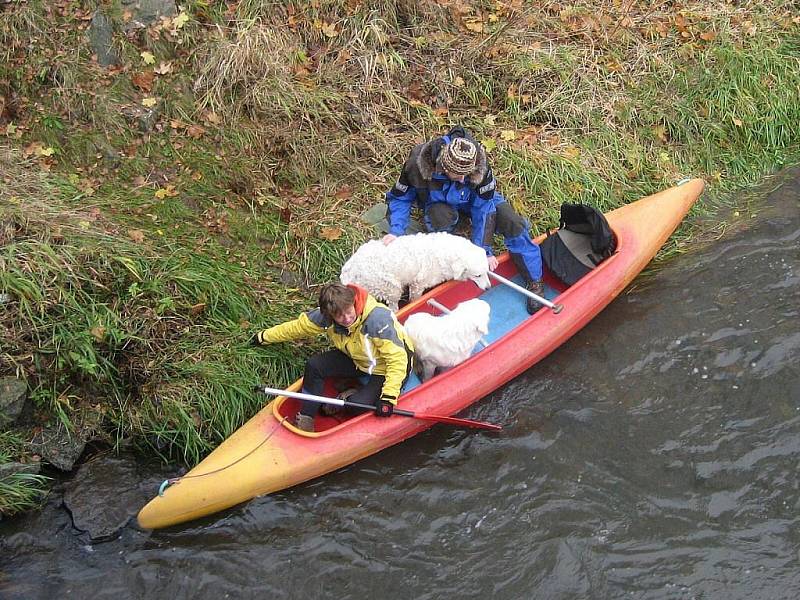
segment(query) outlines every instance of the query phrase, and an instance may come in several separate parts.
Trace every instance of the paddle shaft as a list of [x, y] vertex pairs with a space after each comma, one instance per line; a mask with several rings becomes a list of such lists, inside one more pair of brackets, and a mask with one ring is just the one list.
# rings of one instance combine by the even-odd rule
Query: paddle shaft
[[[445, 314], [451, 314], [452, 311], [434, 299], [432, 298], [427, 300], [428, 304], [433, 307]], [[482, 337], [479, 339], [479, 343], [485, 348], [489, 345], [487, 341]]]
[[[293, 392], [259, 385], [257, 389], [266, 395], [283, 396], [303, 400], [349, 408], [363, 409], [372, 412], [376, 409], [374, 405], [360, 403], [299, 392]], [[501, 430], [499, 425], [478, 421], [447, 416], [416, 413], [402, 409], [394, 408], [392, 414], [413, 418], [469, 427], [493, 430]]]
[[486, 274], [491, 278], [519, 292], [528, 297], [533, 299], [541, 304], [550, 308], [557, 314], [563, 310], [563, 305], [559, 304], [555, 304], [547, 299], [537, 295], [521, 286], [501, 276], [494, 272], [490, 271]]

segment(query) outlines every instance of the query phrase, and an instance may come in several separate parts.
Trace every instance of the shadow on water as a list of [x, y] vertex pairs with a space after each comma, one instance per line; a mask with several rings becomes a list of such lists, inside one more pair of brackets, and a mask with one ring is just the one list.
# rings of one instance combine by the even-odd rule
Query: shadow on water
[[[795, 598], [800, 596], [800, 481], [797, 476], [800, 442], [800, 170], [784, 174], [777, 189], [764, 198], [746, 229], [671, 260], [644, 278], [553, 355], [473, 408], [469, 416], [506, 425], [498, 436], [438, 427], [331, 475], [188, 525], [150, 534], [129, 525], [99, 544], [77, 530], [57, 491], [42, 512], [0, 523], [0, 596], [9, 599], [66, 598], [363, 598], [373, 594], [385, 598]], [[125, 470], [127, 492], [150, 496], [167, 474], [155, 467]], [[120, 489], [120, 476], [96, 481], [96, 511]]]

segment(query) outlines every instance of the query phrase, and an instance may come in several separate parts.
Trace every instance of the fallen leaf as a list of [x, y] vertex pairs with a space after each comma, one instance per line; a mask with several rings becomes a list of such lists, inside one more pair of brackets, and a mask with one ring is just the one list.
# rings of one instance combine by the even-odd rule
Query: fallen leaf
[[49, 147], [45, 148], [41, 148], [38, 152], [40, 156], [49, 157], [53, 155], [55, 151], [52, 147]]
[[152, 89], [154, 78], [154, 73], [151, 71], [143, 71], [145, 72], [136, 73], [131, 76], [131, 81], [134, 86], [139, 89], [146, 92], [150, 92]]
[[707, 42], [710, 42], [714, 40], [717, 36], [716, 32], [712, 31], [706, 31], [708, 32], [701, 33], [699, 37], [703, 40]]
[[466, 21], [465, 24], [466, 29], [478, 33], [482, 33], [484, 30], [484, 24], [479, 21]]
[[181, 29], [190, 19], [186, 12], [182, 12], [174, 18], [172, 23], [174, 29]]
[[99, 342], [102, 342], [104, 339], [106, 331], [106, 327], [99, 325], [94, 327], [90, 330], [90, 334]]
[[747, 20], [747, 21], [742, 22], [742, 31], [746, 34], [751, 36], [755, 35], [757, 29], [756, 25], [751, 22], [752, 21]]
[[563, 157], [571, 159], [577, 158], [581, 155], [580, 149], [574, 146], [568, 146], [561, 152]]
[[154, 68], [154, 73], [161, 75], [165, 75], [172, 72], [172, 67], [171, 63], [161, 61], [159, 66]]
[[663, 125], [657, 125], [652, 128], [652, 130], [655, 136], [663, 143], [667, 143], [666, 127]]
[[203, 136], [205, 132], [204, 128], [198, 125], [191, 125], [187, 130], [187, 135], [194, 139], [198, 139]]
[[139, 53], [143, 60], [144, 64], [149, 65], [151, 65], [155, 63], [155, 57], [152, 53], [147, 51], [142, 51], [144, 52]]
[[334, 241], [340, 238], [342, 234], [342, 230], [337, 227], [323, 227], [320, 232], [320, 237], [327, 240]]
[[516, 132], [513, 130], [503, 130], [500, 134], [501, 139], [505, 141], [510, 141], [516, 139]]
[[38, 142], [33, 142], [27, 146], [23, 150], [23, 157], [27, 158], [35, 154], [39, 155], [43, 148], [42, 144]]
[[157, 103], [157, 99], [153, 97], [148, 97], [143, 99], [142, 98], [141, 104], [146, 107], [150, 108], [154, 107]]
[[128, 231], [128, 235], [130, 239], [137, 243], [142, 243], [145, 237], [143, 231], [136, 229]]
[[178, 195], [179, 193], [171, 183], [164, 188], [160, 188], [154, 192], [154, 196], [159, 199], [163, 199], [167, 197], [173, 197]]
[[490, 138], [486, 138], [481, 140], [481, 144], [487, 152], [490, 152], [495, 149], [497, 145], [495, 140]]
[[742, 127], [743, 126], [743, 122], [740, 119], [736, 118], [732, 118], [732, 123], [738, 127]]
[[204, 116], [205, 120], [215, 125], [219, 125], [222, 121], [221, 117], [212, 111], [207, 111]]
[[338, 199], [343, 200], [349, 199], [352, 195], [352, 189], [348, 186], [345, 185], [337, 191], [333, 196]]
[[195, 316], [203, 312], [207, 305], [206, 303], [199, 303], [190, 307], [190, 314]]
[[330, 24], [326, 22], [323, 22], [321, 29], [324, 35], [328, 37], [336, 37], [339, 33], [336, 29], [335, 24]]
[[463, 87], [465, 84], [465, 80], [460, 76], [456, 76], [453, 81], [453, 85], [456, 87]]

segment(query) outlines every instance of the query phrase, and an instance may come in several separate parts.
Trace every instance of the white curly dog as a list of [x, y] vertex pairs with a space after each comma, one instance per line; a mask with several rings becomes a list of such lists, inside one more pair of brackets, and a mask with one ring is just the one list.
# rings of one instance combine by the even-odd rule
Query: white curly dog
[[416, 313], [409, 316], [404, 323], [404, 327], [414, 344], [417, 366], [422, 368], [421, 379], [425, 381], [433, 376], [437, 367], [452, 367], [467, 359], [482, 336], [489, 332], [490, 304], [480, 299], [476, 298], [461, 303], [447, 315], [435, 316], [425, 313]]
[[383, 301], [393, 310], [397, 310], [399, 301], [405, 288], [409, 288], [409, 299], [413, 301], [421, 296], [425, 290], [448, 280], [471, 280], [482, 289], [488, 289], [490, 285], [488, 274], [488, 261], [485, 251], [465, 238], [442, 232], [400, 236], [386, 246], [381, 240], [373, 240], [361, 245], [342, 267], [340, 281], [344, 284], [352, 283], [365, 288], [374, 296]]

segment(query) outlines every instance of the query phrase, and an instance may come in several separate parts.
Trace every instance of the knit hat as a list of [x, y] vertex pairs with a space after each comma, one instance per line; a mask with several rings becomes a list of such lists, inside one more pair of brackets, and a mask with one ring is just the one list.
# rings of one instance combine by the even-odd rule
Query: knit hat
[[442, 168], [447, 172], [454, 175], [468, 175], [474, 171], [476, 165], [477, 153], [477, 147], [473, 142], [465, 138], [458, 137], [452, 140], [443, 150], [441, 160]]

